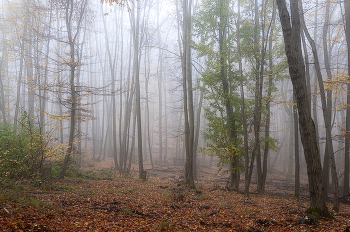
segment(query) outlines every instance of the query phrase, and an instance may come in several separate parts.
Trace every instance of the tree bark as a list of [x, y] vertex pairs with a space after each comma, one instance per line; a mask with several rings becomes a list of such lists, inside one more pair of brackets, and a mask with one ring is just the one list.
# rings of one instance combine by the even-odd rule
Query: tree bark
[[243, 76], [242, 60], [241, 56], [240, 37], [240, 20], [241, 22], [240, 15], [240, 0], [238, 0], [237, 3], [238, 12], [236, 28], [237, 33], [237, 51], [239, 66], [240, 85], [241, 103], [241, 114], [243, 130], [243, 141], [244, 145], [245, 161], [245, 187], [244, 194], [245, 198], [249, 198], [249, 180], [248, 182], [249, 176], [249, 151], [248, 136], [247, 123], [245, 115], [245, 99], [244, 95]]
[[[299, 142], [298, 119], [298, 115], [297, 108], [295, 104], [293, 104], [294, 125], [294, 145], [295, 163], [295, 191], [294, 196], [298, 198], [299, 200], [300, 194], [300, 173], [299, 154]], [[296, 102], [294, 96], [294, 103]]]
[[[331, 122], [329, 113], [327, 110], [326, 100], [325, 93], [322, 76], [317, 53], [316, 46], [310, 35], [307, 30], [305, 22], [303, 17], [301, 17], [301, 24], [311, 46], [314, 58], [316, 72], [319, 84], [321, 98], [322, 108], [324, 119], [326, 131], [326, 143], [327, 153], [329, 154], [329, 158], [324, 161], [331, 161], [332, 185], [333, 183], [333, 208], [335, 211], [339, 211], [340, 204], [339, 201], [339, 187], [338, 180], [335, 163], [333, 147], [331, 131], [331, 126], [330, 122]], [[325, 195], [326, 199], [328, 197]]]
[[185, 176], [185, 180], [191, 188], [195, 187], [193, 175], [193, 152], [194, 118], [193, 106], [192, 85], [192, 80], [191, 57], [191, 48], [190, 44], [191, 36], [191, 12], [192, 0], [183, 0], [183, 45], [182, 62], [183, 84], [184, 103], [185, 129], [185, 139], [186, 153]]
[[[305, 74], [305, 67], [303, 61], [304, 60], [299, 58], [302, 57], [300, 46], [295, 46], [298, 42], [300, 45], [300, 34], [294, 33], [292, 31], [292, 27], [290, 21], [290, 17], [285, 0], [276, 0], [278, 7], [280, 20], [282, 27], [286, 53], [289, 66], [289, 71], [293, 85], [293, 93], [297, 102], [299, 121], [301, 140], [303, 144], [309, 182], [310, 202], [311, 203], [310, 208], [318, 211], [319, 215], [330, 217], [326, 204], [322, 182], [322, 170], [320, 156], [317, 144], [316, 132], [314, 123], [309, 110], [310, 106], [307, 97]], [[298, 4], [298, 0], [291, 0], [291, 4], [294, 9], [292, 11], [293, 27], [299, 27], [295, 29], [300, 29], [300, 22], [296, 19], [299, 18]]]
[[[158, 65], [157, 70], [158, 68], [158, 91], [159, 103], [158, 107], [159, 115], [158, 125], [159, 133], [159, 165], [162, 165], [163, 142], [162, 131], [162, 109], [163, 105], [162, 100], [162, 81], [163, 75], [162, 71], [163, 68], [162, 51], [161, 47], [159, 47], [158, 52]], [[159, 7], [160, 1], [158, 0], [157, 3], [157, 32], [158, 46], [160, 46], [161, 42], [160, 37], [160, 33], [159, 14]]]
[[[347, 86], [347, 103], [346, 114], [346, 118], [345, 139], [345, 162], [344, 183], [344, 190], [343, 195], [348, 195], [349, 193], [349, 177], [350, 173], [349, 164], [349, 157], [350, 131], [350, 106], [349, 108], [350, 102], [350, 83], [348, 83]], [[345, 15], [346, 23], [345, 30], [347, 46], [348, 56], [348, 75], [347, 79], [349, 82], [350, 76], [350, 1], [344, 1], [345, 5]]]
[[[271, 110], [270, 103], [271, 105], [272, 99], [273, 75], [273, 64], [272, 49], [273, 29], [271, 26], [271, 29], [269, 39], [269, 63], [268, 84], [268, 90], [266, 104], [266, 109], [267, 113], [266, 117], [265, 134], [265, 138], [269, 138], [270, 135]], [[267, 169], [267, 164], [269, 152], [269, 139], [265, 142], [264, 154], [263, 159], [263, 171], [262, 176], [261, 191], [265, 193], [265, 188], [267, 173], [268, 167]], [[271, 23], [273, 25], [275, 24], [276, 14], [276, 9], [275, 5], [273, 5], [273, 9]]]
[[68, 148], [64, 160], [62, 168], [60, 175], [60, 178], [64, 178], [67, 170], [70, 157], [73, 152], [75, 132], [76, 118], [76, 107], [77, 103], [76, 101], [75, 78], [75, 73], [76, 67], [80, 64], [76, 60], [76, 53], [75, 49], [77, 36], [80, 32], [81, 28], [81, 23], [84, 17], [85, 10], [87, 5], [87, 0], [82, 0], [80, 5], [81, 7], [79, 17], [77, 21], [77, 25], [76, 28], [73, 28], [73, 24], [72, 19], [73, 21], [74, 1], [72, 0], [67, 0], [65, 7], [65, 21], [67, 29], [68, 38], [70, 62], [69, 63], [70, 71], [70, 75], [69, 79], [71, 100], [70, 119], [70, 130], [69, 135]]
[[140, 1], [137, 1], [136, 12], [137, 15], [135, 19], [135, 13], [131, 10], [132, 18], [133, 30], [134, 52], [134, 67], [133, 69], [135, 77], [136, 97], [137, 131], [137, 140], [138, 154], [139, 174], [139, 178], [143, 180], [147, 179], [146, 178], [146, 174], [143, 167], [142, 142], [142, 136], [141, 113], [141, 106], [140, 79], [140, 74], [139, 70], [140, 66], [139, 56], [140, 28], [140, 18], [141, 8], [140, 10], [141, 5]]

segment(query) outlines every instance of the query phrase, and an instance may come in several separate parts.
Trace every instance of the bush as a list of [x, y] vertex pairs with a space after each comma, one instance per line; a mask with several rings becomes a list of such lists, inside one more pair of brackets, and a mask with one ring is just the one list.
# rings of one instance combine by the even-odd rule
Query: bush
[[4, 179], [23, 178], [30, 178], [35, 176], [43, 165], [46, 157], [52, 152], [44, 136], [41, 135], [39, 128], [35, 126], [33, 120], [29, 118], [27, 113], [23, 110], [22, 116], [18, 125], [11, 125], [4, 127], [0, 127], [0, 178]]

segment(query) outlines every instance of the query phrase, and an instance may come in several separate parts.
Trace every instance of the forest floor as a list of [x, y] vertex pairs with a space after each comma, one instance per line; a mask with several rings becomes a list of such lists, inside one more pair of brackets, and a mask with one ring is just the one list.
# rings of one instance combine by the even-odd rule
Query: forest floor
[[[299, 202], [286, 187], [282, 189], [268, 189], [267, 193], [261, 195], [251, 192], [250, 200], [246, 202], [242, 192], [229, 191], [226, 187], [227, 176], [218, 174], [216, 166], [209, 169], [200, 167], [198, 176], [199, 180], [196, 184], [196, 189], [190, 189], [183, 184], [182, 173], [184, 168], [171, 166], [156, 166], [151, 170], [150, 164], [145, 166], [148, 178], [145, 182], [138, 180], [136, 170], [129, 176], [117, 174], [111, 171], [112, 160], [107, 160], [103, 162], [89, 162], [84, 165], [85, 173], [91, 173], [85, 178], [58, 180], [47, 183], [42, 183], [26, 181], [19, 181], [12, 183], [6, 183], [0, 182], [0, 231], [167, 231], [300, 231], [350, 231], [350, 204], [341, 204], [341, 211], [337, 213], [331, 210], [334, 220], [318, 217], [315, 222], [304, 214], [309, 204], [307, 197], [302, 197]], [[332, 208], [331, 201], [327, 207]], [[137, 170], [136, 166], [132, 169]]]

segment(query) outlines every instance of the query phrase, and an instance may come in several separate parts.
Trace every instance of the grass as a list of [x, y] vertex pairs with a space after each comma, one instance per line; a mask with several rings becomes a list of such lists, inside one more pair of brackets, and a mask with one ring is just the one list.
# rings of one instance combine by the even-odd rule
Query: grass
[[123, 212], [128, 215], [131, 216], [133, 214], [130, 210], [126, 208], [127, 209], [123, 209]]
[[77, 193], [81, 196], [95, 195], [97, 193], [93, 190], [88, 190], [90, 189], [86, 190], [81, 190]]
[[52, 188], [56, 191], [58, 191], [71, 192], [75, 190], [76, 188], [76, 187], [65, 184], [59, 185], [61, 184], [58, 184]]

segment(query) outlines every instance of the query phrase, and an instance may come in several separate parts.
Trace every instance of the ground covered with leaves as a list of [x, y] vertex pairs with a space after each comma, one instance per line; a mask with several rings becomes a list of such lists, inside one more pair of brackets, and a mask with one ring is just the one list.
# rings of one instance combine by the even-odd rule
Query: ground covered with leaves
[[211, 182], [197, 182], [197, 189], [190, 189], [184, 185], [181, 176], [171, 174], [171, 178], [162, 174], [167, 168], [160, 168], [150, 171], [149, 179], [143, 182], [132, 176], [126, 176], [117, 174], [101, 175], [94, 175], [86, 178], [68, 179], [46, 183], [41, 183], [37, 181], [20, 181], [0, 184], [0, 231], [167, 231], [310, 231], [350, 231], [350, 207], [342, 203], [340, 213], [332, 212], [335, 218], [333, 220], [305, 215], [308, 199], [298, 200], [289, 194], [276, 194], [268, 193], [261, 195], [252, 193], [249, 201], [245, 200], [242, 193], [230, 191], [223, 185]]

